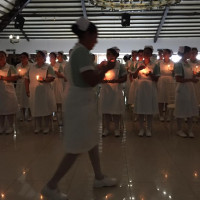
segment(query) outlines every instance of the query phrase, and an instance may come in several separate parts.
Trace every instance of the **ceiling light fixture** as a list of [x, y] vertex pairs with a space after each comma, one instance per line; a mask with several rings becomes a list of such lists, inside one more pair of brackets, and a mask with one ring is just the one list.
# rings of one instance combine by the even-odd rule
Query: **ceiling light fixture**
[[111, 11], [126, 11], [143, 10], [148, 10], [161, 9], [167, 6], [175, 5], [181, 2], [181, 0], [88, 0], [91, 4], [97, 7], [101, 7], [103, 9], [108, 9]]
[[15, 43], [19, 43], [20, 38], [17, 34], [17, 36], [11, 35], [9, 36], [10, 42], [10, 43], [15, 44]]

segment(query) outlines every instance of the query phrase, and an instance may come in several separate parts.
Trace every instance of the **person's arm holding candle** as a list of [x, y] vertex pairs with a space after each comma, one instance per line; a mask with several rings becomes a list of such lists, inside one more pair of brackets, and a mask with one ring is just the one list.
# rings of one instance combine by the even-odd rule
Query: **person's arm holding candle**
[[6, 81], [9, 82], [13, 82], [17, 81], [18, 78], [16, 70], [13, 66], [11, 66], [8, 72], [8, 76], [0, 76], [0, 80]]
[[146, 68], [145, 65], [140, 65], [136, 70], [134, 73], [132, 73], [133, 78], [136, 79], [138, 76], [139, 71], [145, 69]]
[[53, 81], [54, 81], [55, 77], [55, 73], [52, 67], [50, 65], [49, 68], [48, 68], [46, 77], [44, 78], [40, 76], [39, 75], [39, 79], [38, 80], [42, 83], [49, 83]]

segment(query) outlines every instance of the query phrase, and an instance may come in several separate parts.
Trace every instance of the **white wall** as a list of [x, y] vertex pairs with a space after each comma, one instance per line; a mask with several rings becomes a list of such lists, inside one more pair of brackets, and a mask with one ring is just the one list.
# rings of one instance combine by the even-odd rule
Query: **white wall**
[[[130, 53], [132, 49], [138, 50], [142, 48], [146, 45], [151, 45], [155, 48], [154, 49], [156, 53], [158, 48], [167, 48], [171, 49], [175, 52], [177, 52], [178, 47], [181, 46], [185, 45], [193, 47], [197, 47], [200, 51], [200, 38], [175, 38], [171, 39], [158, 39], [157, 43], [153, 43], [153, 39], [98, 39], [98, 42], [95, 47], [92, 51], [94, 53], [105, 53], [107, 48], [113, 47], [114, 46], [118, 46], [120, 49], [120, 53]], [[76, 39], [66, 40], [30, 40], [30, 43], [25, 40], [20, 40], [20, 42], [16, 44], [12, 44], [7, 40], [3, 39], [5, 40], [0, 40], [0, 50], [12, 49], [16, 49], [16, 53], [26, 52], [31, 53], [35, 53], [36, 50], [47, 50], [48, 52], [55, 51], [63, 50], [66, 53], [68, 53], [69, 49], [73, 47], [73, 46], [77, 41]]]

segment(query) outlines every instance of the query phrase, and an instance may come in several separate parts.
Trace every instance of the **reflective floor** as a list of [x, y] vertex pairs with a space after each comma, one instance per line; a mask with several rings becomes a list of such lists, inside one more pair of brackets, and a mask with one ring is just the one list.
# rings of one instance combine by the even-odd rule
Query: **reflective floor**
[[[169, 199], [180, 200], [200, 200], [200, 124], [195, 122], [194, 127], [195, 138], [181, 138], [176, 135], [176, 123], [161, 122], [154, 118], [153, 130], [153, 134], [151, 138], [137, 136], [138, 130], [137, 122], [134, 122], [129, 110], [127, 111], [124, 120], [124, 131], [123, 136], [117, 138], [112, 134], [100, 139], [100, 143], [99, 147], [102, 167], [105, 174], [119, 179], [119, 183], [117, 187], [94, 189], [92, 187], [94, 175], [87, 153], [81, 156], [67, 175], [62, 180], [59, 185], [60, 190], [68, 194], [70, 200], [165, 200]], [[33, 132], [33, 122], [17, 122], [17, 133], [13, 135], [0, 135], [0, 199], [13, 200], [38, 200], [43, 198], [40, 195], [40, 190], [52, 175], [64, 154], [64, 150], [62, 144], [62, 134], [54, 121], [54, 132], [47, 135], [41, 133], [36, 136]], [[101, 133], [102, 127], [100, 123], [99, 132]]]

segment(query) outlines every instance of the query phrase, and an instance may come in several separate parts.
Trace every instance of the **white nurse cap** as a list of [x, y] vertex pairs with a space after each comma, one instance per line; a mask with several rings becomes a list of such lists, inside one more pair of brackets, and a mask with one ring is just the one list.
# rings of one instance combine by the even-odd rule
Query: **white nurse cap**
[[87, 30], [90, 23], [90, 22], [87, 18], [83, 17], [80, 17], [76, 22], [76, 23], [81, 31], [86, 31]]

